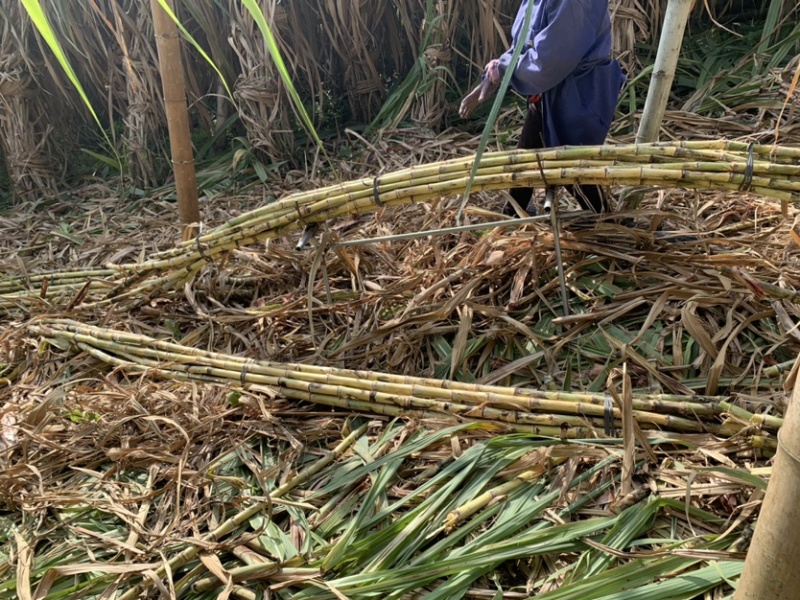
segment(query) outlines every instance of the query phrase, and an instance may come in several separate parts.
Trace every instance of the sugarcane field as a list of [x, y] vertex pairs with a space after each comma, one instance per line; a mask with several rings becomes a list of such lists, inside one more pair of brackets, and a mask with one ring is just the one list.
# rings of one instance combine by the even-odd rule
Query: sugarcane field
[[287, 599], [787, 600], [800, 598], [800, 520], [800, 63], [800, 4], [791, 0], [380, 0], [345, 2], [318, 0], [0, 0], [0, 600]]

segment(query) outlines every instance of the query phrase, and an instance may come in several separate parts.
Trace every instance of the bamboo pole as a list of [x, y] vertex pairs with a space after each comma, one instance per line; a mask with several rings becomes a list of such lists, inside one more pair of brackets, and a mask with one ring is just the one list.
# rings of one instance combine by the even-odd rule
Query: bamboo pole
[[800, 369], [799, 357], [785, 386], [794, 386], [792, 400], [788, 406], [783, 427], [779, 430], [778, 445], [773, 470], [737, 590], [733, 600], [795, 600], [800, 590], [800, 571], [795, 563], [800, 552], [800, 522], [797, 518], [797, 502], [800, 497], [800, 380], [797, 376]]
[[[182, 62], [179, 36], [176, 24], [158, 0], [150, 0], [163, 89], [173, 168], [175, 178], [179, 217], [183, 226], [183, 241], [194, 238], [199, 230], [200, 218], [197, 187], [188, 111], [185, 93], [185, 79]], [[174, 0], [160, 0], [165, 3], [174, 15]]]
[[632, 383], [627, 370], [627, 361], [623, 366], [621, 404], [623, 432], [623, 467], [621, 479], [621, 495], [626, 496], [633, 491], [633, 479], [635, 460], [634, 418], [632, 406], [633, 402], [631, 387]]
[[649, 88], [644, 107], [642, 117], [636, 138], [637, 143], [657, 141], [661, 123], [665, 112], [675, 72], [685, 30], [689, 15], [695, 0], [669, 0]]

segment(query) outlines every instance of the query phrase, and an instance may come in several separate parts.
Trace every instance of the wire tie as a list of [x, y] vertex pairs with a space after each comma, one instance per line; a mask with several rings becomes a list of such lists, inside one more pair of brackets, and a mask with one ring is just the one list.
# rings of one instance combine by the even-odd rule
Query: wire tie
[[610, 394], [606, 393], [604, 401], [604, 411], [603, 415], [604, 419], [604, 433], [608, 436], [612, 436], [614, 432], [613, 429], [613, 420], [614, 416], [613, 407], [613, 403]]
[[750, 142], [748, 146], [748, 156], [744, 176], [742, 182], [739, 187], [739, 190], [743, 192], [747, 192], [751, 189], [754, 169], [754, 142]]
[[378, 207], [384, 207], [385, 205], [380, 199], [379, 188], [380, 176], [376, 176], [373, 181], [373, 199], [375, 203]]
[[783, 443], [781, 438], [782, 436], [783, 428], [778, 430], [777, 436], [778, 446], [788, 457], [790, 457], [796, 464], [800, 465], [800, 458], [788, 449]]
[[196, 248], [201, 257], [207, 262], [212, 262], [212, 258], [205, 254], [205, 253], [202, 246], [200, 238], [202, 236], [198, 235], [196, 238]]
[[240, 382], [243, 388], [246, 384], [246, 379], [249, 365], [250, 365], [254, 362], [251, 360], [249, 360], [243, 364], [240, 374]]

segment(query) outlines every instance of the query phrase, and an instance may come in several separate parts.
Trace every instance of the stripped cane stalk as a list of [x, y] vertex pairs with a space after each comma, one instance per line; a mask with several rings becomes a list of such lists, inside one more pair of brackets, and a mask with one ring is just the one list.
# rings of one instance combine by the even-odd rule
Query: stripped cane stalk
[[[75, 325], [65, 321], [54, 321], [47, 324], [31, 326], [31, 330], [49, 337], [58, 337], [74, 342], [82, 349], [107, 362], [140, 372], [148, 371], [162, 377], [228, 383], [268, 385], [277, 388], [288, 398], [312, 401], [328, 405], [387, 414], [387, 406], [404, 410], [405, 414], [428, 413], [484, 422], [495, 422], [535, 432], [547, 431], [562, 435], [585, 429], [602, 429], [603, 405], [521, 397], [487, 386], [483, 392], [449, 391], [426, 386], [409, 378], [410, 383], [361, 382], [331, 369], [325, 377], [309, 377], [284, 365], [243, 360], [232, 356], [208, 353], [142, 336]], [[730, 422], [722, 424], [680, 417], [673, 415], [634, 410], [632, 414], [641, 427], [684, 432], [710, 432], [723, 435], [731, 435], [746, 425]], [[619, 420], [621, 413], [617, 408], [613, 413]]]
[[[412, 418], [422, 421], [431, 421], [442, 418], [450, 413], [429, 411], [339, 397], [325, 394], [288, 389], [284, 392], [287, 398], [364, 413], [384, 416]], [[223, 385], [230, 384], [230, 380], [219, 376], [196, 374], [192, 375], [155, 367], [150, 367], [137, 363], [134, 359], [120, 358], [83, 343], [79, 341], [78, 348], [101, 361], [132, 372], [181, 381], [198, 381]], [[595, 437], [597, 429], [589, 427], [579, 427], [565, 428], [533, 425], [518, 423], [507, 423], [470, 417], [469, 421], [492, 431], [524, 433], [547, 437], [567, 439], [586, 439]], [[670, 432], [660, 430], [652, 432], [654, 436], [661, 439], [668, 439], [674, 435]]]
[[[635, 145], [563, 148], [538, 151], [520, 150], [485, 154], [476, 174], [472, 189], [485, 191], [552, 184], [602, 184], [672, 186], [686, 189], [749, 190], [767, 197], [794, 202], [800, 201], [800, 149], [717, 141]], [[144, 262], [110, 266], [110, 270], [90, 275], [101, 280], [93, 281], [84, 309], [114, 306], [121, 310], [179, 289], [205, 265], [238, 248], [291, 233], [312, 224], [349, 215], [367, 213], [382, 207], [424, 202], [464, 191], [474, 158], [459, 158], [295, 194], [240, 216], [174, 249], [157, 253]], [[1, 283], [0, 306], [8, 310], [25, 303], [36, 301], [41, 290], [34, 289], [21, 277]], [[68, 283], [79, 287], [83, 276], [76, 273]], [[97, 296], [108, 287], [112, 288], [103, 299]], [[52, 291], [62, 293], [62, 287]]]
[[[605, 401], [605, 395], [596, 393], [553, 391], [483, 385], [444, 380], [420, 378], [368, 371], [351, 370], [302, 364], [255, 361], [236, 356], [210, 352], [144, 336], [83, 325], [67, 320], [47, 320], [31, 327], [33, 331], [50, 336], [93, 344], [108, 350], [140, 355], [168, 362], [192, 363], [242, 372], [271, 376], [276, 382], [280, 379], [297, 379], [316, 384], [345, 385], [372, 392], [383, 392], [389, 394], [405, 394], [477, 405], [487, 405], [511, 409], [550, 410], [601, 415]], [[721, 402], [725, 397], [689, 397], [658, 394], [645, 394], [635, 400], [634, 408], [641, 411], [656, 411], [695, 416], [709, 416], [723, 414]]]
[[731, 415], [755, 426], [774, 431], [778, 431], [784, 424], [784, 419], [776, 416], [763, 414], [753, 414], [745, 409], [727, 402], [720, 402], [720, 407]]
[[79, 284], [83, 284], [87, 279], [113, 276], [117, 273], [112, 269], [96, 269], [98, 270], [80, 271], [67, 271], [39, 274], [32, 274], [17, 278], [5, 278], [0, 274], [3, 278], [0, 282], [0, 293], [6, 293], [16, 291], [24, 291], [34, 286], [39, 287], [46, 278], [49, 282], [49, 286]]
[[[247, 373], [242, 377], [239, 371], [200, 366], [176, 365], [143, 358], [136, 353], [117, 350], [118, 358], [106, 352], [100, 351], [84, 342], [78, 342], [79, 348], [117, 366], [144, 373], [151, 373], [167, 379], [196, 380], [205, 382], [226, 383], [244, 380], [245, 384], [271, 385], [278, 389], [285, 397], [348, 409], [394, 416], [428, 417], [434, 415], [455, 417], [461, 420], [498, 423], [518, 431], [565, 437], [581, 437], [594, 430], [602, 430], [602, 420], [561, 414], [536, 414], [519, 411], [498, 410], [483, 406], [473, 406], [391, 394], [379, 394], [342, 386], [318, 385], [284, 378], [274, 379]], [[675, 431], [699, 433], [707, 431], [723, 435], [733, 435], [741, 426], [722, 426], [665, 415], [650, 413], [637, 413], [641, 426]]]
[[[372, 392], [409, 395], [476, 405], [484, 405], [519, 410], [538, 410], [602, 416], [606, 402], [605, 395], [599, 393], [555, 391], [485, 385], [446, 380], [422, 378], [359, 370], [340, 369], [313, 365], [259, 361], [197, 349], [141, 335], [89, 326], [71, 320], [51, 319], [32, 326], [32, 330], [44, 335], [93, 344], [108, 349], [160, 358], [168, 362], [193, 362], [199, 365], [216, 366], [241, 372], [273, 376], [277, 378], [297, 379], [314, 383], [351, 386]], [[644, 394], [633, 399], [634, 410], [684, 415], [697, 418], [723, 414], [729, 408], [721, 406], [726, 397], [680, 396], [661, 394]]]

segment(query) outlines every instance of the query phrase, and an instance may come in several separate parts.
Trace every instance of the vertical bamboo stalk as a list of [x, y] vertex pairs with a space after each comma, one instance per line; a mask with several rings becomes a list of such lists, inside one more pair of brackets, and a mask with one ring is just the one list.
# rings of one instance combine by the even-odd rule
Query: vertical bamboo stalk
[[636, 138], [637, 143], [657, 142], [660, 128], [674, 77], [686, 25], [695, 0], [669, 0], [649, 88], [644, 107], [642, 117]]
[[800, 381], [797, 377], [800, 362], [800, 357], [786, 383], [794, 387], [783, 425], [779, 432], [779, 442], [772, 473], [734, 600], [796, 600], [800, 587], [800, 571], [797, 567], [797, 558], [800, 554], [800, 521], [797, 517], [797, 504], [800, 497]]
[[[177, 26], [161, 5], [159, 0], [151, 0], [151, 5], [160, 69], [175, 180], [179, 215], [184, 226], [183, 237], [185, 241], [197, 235], [200, 219], [196, 179], [185, 90], [185, 79], [181, 57], [180, 41]], [[174, 0], [164, 0], [166, 5], [174, 12]]]

